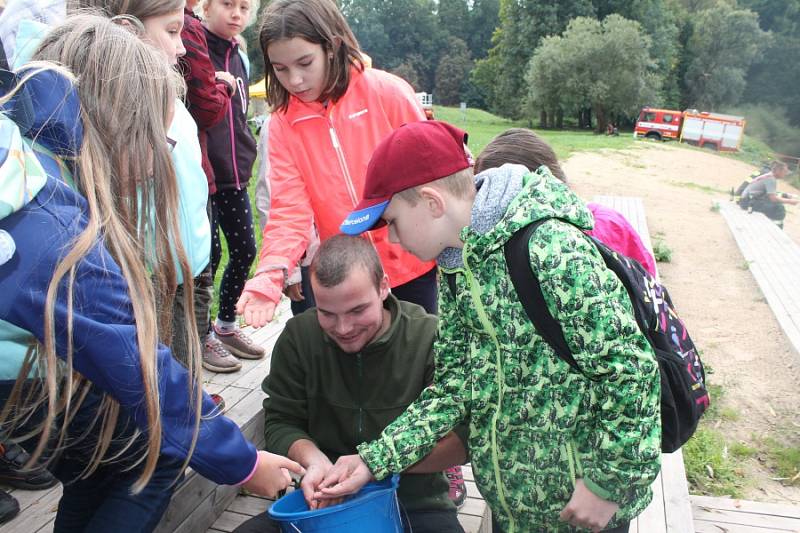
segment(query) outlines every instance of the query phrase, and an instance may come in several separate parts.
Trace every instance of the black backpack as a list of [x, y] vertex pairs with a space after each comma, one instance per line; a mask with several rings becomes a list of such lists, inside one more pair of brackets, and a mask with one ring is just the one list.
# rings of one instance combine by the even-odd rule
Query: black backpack
[[[654, 350], [660, 371], [661, 390], [662, 452], [669, 453], [676, 451], [694, 434], [700, 418], [710, 404], [709, 394], [705, 386], [705, 373], [696, 348], [682, 322], [675, 311], [666, 288], [659, 283], [636, 261], [617, 253], [593, 237], [589, 237], [600, 252], [608, 268], [614, 272], [625, 287], [630, 297], [638, 325]], [[540, 224], [548, 219], [541, 219], [517, 231], [503, 247], [509, 273], [519, 298], [537, 332], [553, 349], [558, 356], [578, 372], [582, 373], [567, 344], [560, 325], [548, 311], [539, 283], [530, 267], [529, 242], [532, 234]], [[455, 295], [455, 278], [449, 274], [448, 282], [452, 294]]]

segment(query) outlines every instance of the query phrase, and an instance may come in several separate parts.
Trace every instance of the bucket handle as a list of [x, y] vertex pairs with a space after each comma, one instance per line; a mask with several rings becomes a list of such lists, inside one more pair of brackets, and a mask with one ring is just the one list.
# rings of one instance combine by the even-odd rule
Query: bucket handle
[[294, 523], [290, 522], [289, 521], [289, 525], [298, 533], [302, 533], [302, 532]]

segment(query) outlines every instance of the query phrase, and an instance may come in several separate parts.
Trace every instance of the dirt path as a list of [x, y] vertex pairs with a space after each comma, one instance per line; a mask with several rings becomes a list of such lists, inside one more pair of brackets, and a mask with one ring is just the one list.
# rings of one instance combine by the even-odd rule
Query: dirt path
[[[673, 145], [643, 144], [632, 150], [582, 153], [574, 155], [565, 162], [564, 169], [574, 188], [586, 201], [599, 194], [639, 196], [643, 198], [652, 238], [662, 238], [672, 251], [672, 262], [658, 264], [662, 279], [669, 289], [677, 308], [688, 325], [705, 363], [714, 370], [708, 381], [724, 387], [722, 405], [736, 415], [722, 421], [718, 429], [732, 442], [741, 441], [756, 448], [764, 437], [773, 436], [783, 442], [800, 446], [800, 359], [786, 339], [751, 274], [721, 214], [710, 209], [715, 200], [727, 201], [727, 191], [736, 186], [754, 170], [751, 166], [729, 158]], [[788, 487], [770, 479], [775, 476], [755, 457], [744, 467], [756, 482], [744, 493], [747, 499], [800, 504], [800, 487]], [[787, 206], [786, 232], [800, 244], [800, 206]], [[797, 193], [785, 184], [779, 184], [779, 189]]]

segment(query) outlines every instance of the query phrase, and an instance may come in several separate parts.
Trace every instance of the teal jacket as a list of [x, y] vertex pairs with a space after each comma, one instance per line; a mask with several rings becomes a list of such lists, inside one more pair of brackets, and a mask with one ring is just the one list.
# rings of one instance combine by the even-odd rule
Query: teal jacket
[[[482, 234], [469, 227], [461, 231], [463, 266], [455, 271], [457, 288], [455, 300], [446, 289], [440, 292], [439, 338], [435, 346], [436, 370], [434, 385], [424, 391], [420, 398], [376, 440], [359, 446], [359, 453], [378, 479], [401, 470], [423, 457], [443, 434], [464, 418], [470, 422], [469, 448], [477, 484], [505, 533], [572, 530], [558, 518], [580, 477], [596, 495], [621, 505], [608, 527], [637, 516], [652, 499], [650, 486], [660, 469], [660, 387], [657, 363], [645, 337], [639, 331], [625, 289], [581, 230], [592, 228], [592, 215], [573, 193], [544, 167], [522, 177], [520, 192], [511, 199], [498, 222]], [[541, 218], [549, 218], [530, 237], [530, 259], [551, 314], [561, 323], [566, 339], [583, 373], [572, 370], [535, 331], [516, 295], [505, 264], [503, 245], [516, 231]]]
[[[171, 154], [178, 184], [179, 218], [180, 235], [190, 269], [194, 277], [198, 276], [209, 263], [211, 250], [211, 231], [207, 208], [209, 191], [207, 181], [201, 163], [201, 155], [196, 123], [181, 100], [175, 100], [173, 119], [167, 135], [175, 144]], [[19, 68], [30, 60], [48, 30], [48, 26], [38, 21], [26, 20], [20, 23], [17, 40], [18, 50], [14, 63], [15, 68]], [[176, 260], [176, 273], [178, 283], [183, 283], [183, 274]]]

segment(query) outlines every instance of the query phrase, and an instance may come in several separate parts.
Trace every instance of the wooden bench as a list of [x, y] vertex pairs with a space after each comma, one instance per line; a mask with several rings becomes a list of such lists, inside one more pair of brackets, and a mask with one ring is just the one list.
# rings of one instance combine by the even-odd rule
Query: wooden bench
[[[631, 523], [630, 533], [691, 533], [695, 531], [683, 460], [682, 451], [679, 450], [671, 454], [662, 454], [662, 470], [653, 484], [653, 500], [643, 513]], [[652, 253], [652, 246], [643, 203], [640, 197], [596, 196], [593, 201], [616, 210], [621, 213], [636, 230], [647, 249]]]
[[776, 224], [760, 213], [748, 213], [740, 208], [734, 202], [720, 201], [720, 210], [728, 225], [752, 274], [759, 286], [783, 331], [797, 352], [800, 352], [800, 284], [797, 277], [800, 272], [800, 247], [791, 240]]

